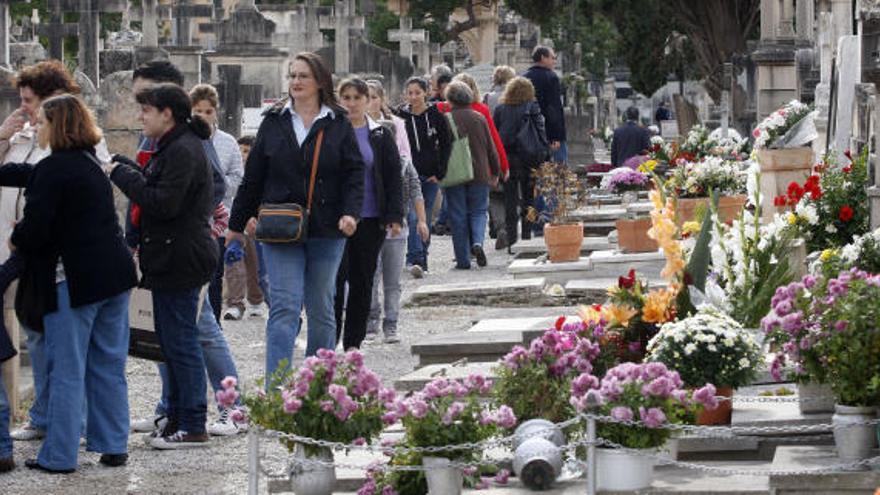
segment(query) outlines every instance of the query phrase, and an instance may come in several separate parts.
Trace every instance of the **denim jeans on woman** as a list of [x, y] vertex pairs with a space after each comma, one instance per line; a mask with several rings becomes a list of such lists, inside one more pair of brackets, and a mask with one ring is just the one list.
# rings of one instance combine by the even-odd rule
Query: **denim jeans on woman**
[[200, 287], [190, 289], [174, 290], [152, 289], [155, 329], [167, 367], [168, 379], [167, 395], [168, 399], [167, 414], [170, 422], [189, 434], [199, 435], [206, 432], [207, 409], [205, 363], [197, 322]]
[[[221, 381], [226, 377], [231, 376], [238, 377], [236, 367], [232, 357], [225, 337], [214, 315], [209, 297], [205, 297], [198, 319], [198, 339], [201, 345], [208, 377], [215, 393], [222, 389]], [[162, 382], [162, 397], [156, 408], [156, 415], [167, 416], [170, 386], [167, 365], [161, 362], [158, 366]]]
[[334, 349], [336, 344], [336, 325], [334, 309], [334, 300], [336, 288], [336, 277], [345, 246], [345, 238], [309, 238], [305, 243], [296, 245], [284, 244], [263, 244], [263, 251], [269, 282], [269, 293], [272, 299], [266, 330], [266, 384], [268, 388], [270, 378], [284, 360], [292, 366], [294, 344], [300, 329], [300, 314], [304, 305], [308, 324], [306, 356], [315, 355], [318, 349]]
[[[407, 219], [409, 226], [409, 232], [406, 261], [408, 265], [419, 264], [425, 269], [427, 265], [429, 242], [423, 242], [417, 231], [417, 219], [414, 209], [411, 209]], [[421, 186], [425, 205], [427, 225], [431, 225], [434, 206], [439, 188], [439, 184], [427, 181], [427, 177], [420, 176]]]
[[488, 206], [489, 186], [485, 184], [466, 184], [445, 189], [445, 193], [448, 200], [449, 220], [451, 227], [455, 257], [457, 267], [465, 269], [470, 267], [470, 256], [472, 247], [478, 245], [483, 246], [488, 219]]
[[88, 400], [87, 439], [87, 450], [107, 454], [126, 454], [129, 431], [129, 411], [125, 370], [129, 341], [128, 305], [130, 293], [126, 292], [99, 302], [74, 308], [70, 304], [67, 282], [57, 284], [58, 310], [44, 317], [46, 353], [51, 363], [49, 374], [49, 389], [46, 436], [37, 459], [41, 466], [55, 470], [76, 469], [82, 423], [83, 400]]
[[13, 442], [9, 432], [10, 420], [11, 415], [10, 406], [3, 382], [3, 380], [0, 380], [0, 459], [4, 459], [11, 458], [13, 454]]

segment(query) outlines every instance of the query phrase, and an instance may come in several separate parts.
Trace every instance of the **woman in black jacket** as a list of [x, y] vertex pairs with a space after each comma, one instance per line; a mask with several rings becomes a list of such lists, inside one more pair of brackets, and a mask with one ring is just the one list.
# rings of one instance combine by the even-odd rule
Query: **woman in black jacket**
[[111, 179], [130, 200], [140, 207], [139, 234], [139, 259], [143, 278], [141, 284], [152, 292], [155, 328], [168, 369], [170, 390], [166, 426], [154, 433], [150, 445], [158, 449], [172, 449], [205, 446], [208, 439], [205, 426], [207, 411], [205, 366], [197, 328], [200, 289], [210, 281], [218, 258], [217, 246], [211, 235], [210, 220], [214, 209], [212, 171], [201, 142], [210, 135], [210, 129], [204, 121], [191, 115], [190, 99], [183, 89], [174, 84], [164, 83], [139, 91], [135, 97], [141, 108], [144, 136], [158, 139], [157, 148], [144, 169], [126, 164], [111, 165], [108, 170]]
[[24, 216], [16, 225], [10, 240], [11, 248], [26, 261], [16, 297], [16, 309], [41, 316], [49, 362], [49, 384], [50, 390], [46, 436], [37, 458], [25, 461], [28, 468], [65, 473], [76, 470], [82, 423], [83, 400], [89, 401], [87, 449], [102, 452], [102, 464], [117, 466], [126, 463], [129, 420], [125, 365], [129, 340], [128, 311], [129, 291], [137, 282], [133, 260], [123, 238], [114, 207], [112, 188], [95, 156], [94, 146], [102, 139], [93, 117], [82, 101], [71, 95], [61, 95], [44, 100], [40, 110], [38, 138], [41, 148], [52, 148], [52, 153], [37, 164], [31, 173], [25, 192]]
[[[510, 178], [504, 183], [505, 203], [505, 219], [508, 247], [516, 243], [518, 216], [522, 225], [521, 235], [523, 240], [531, 238], [531, 225], [526, 219], [526, 214], [534, 199], [534, 180], [531, 173], [546, 159], [548, 149], [544, 118], [535, 96], [535, 89], [531, 82], [523, 77], [516, 77], [507, 83], [492, 117], [497, 127], [509, 159], [510, 169]], [[536, 138], [534, 143], [523, 142], [523, 133], [529, 133], [528, 126], [532, 128], [531, 135]]]
[[[428, 82], [421, 78], [413, 77], [407, 81], [405, 88], [406, 104], [397, 111], [397, 115], [404, 120], [412, 154], [412, 159], [420, 178], [427, 216], [427, 224], [431, 225], [434, 202], [437, 196], [440, 181], [444, 178], [452, 147], [451, 134], [447, 120], [435, 106], [428, 104]], [[413, 212], [409, 221], [410, 228], [407, 251], [407, 265], [411, 265], [416, 271], [412, 273], [417, 277], [421, 276], [421, 271], [427, 271], [427, 263], [429, 242], [423, 242], [416, 229], [417, 222]]]
[[314, 355], [319, 348], [334, 349], [336, 345], [336, 325], [334, 312], [335, 280], [345, 246], [345, 237], [354, 235], [363, 205], [364, 167], [352, 126], [344, 116], [345, 112], [336, 104], [330, 72], [321, 58], [314, 53], [299, 53], [289, 67], [289, 97], [266, 111], [247, 161], [244, 178], [234, 200], [227, 243], [239, 238], [249, 218], [257, 216], [261, 204], [296, 203], [306, 208], [313, 157], [318, 156], [317, 173], [309, 218], [307, 239], [300, 243], [264, 243], [264, 251], [272, 302], [266, 332], [266, 373], [269, 378], [284, 360], [291, 365], [295, 340], [300, 328], [300, 312], [304, 305], [308, 321], [308, 339], [306, 355]]
[[[366, 82], [357, 78], [350, 78], [340, 83], [337, 91], [342, 105], [348, 112], [348, 118], [354, 129], [357, 144], [365, 166], [363, 203], [360, 213], [361, 220], [356, 233], [347, 242], [343, 259], [338, 273], [335, 305], [338, 341], [344, 325], [343, 349], [359, 348], [365, 337], [371, 301], [373, 282], [379, 253], [386, 236], [386, 228], [394, 237], [400, 233], [403, 213], [402, 196], [401, 161], [395, 140], [390, 131], [367, 116], [366, 111], [369, 98], [369, 89]], [[345, 285], [347, 281], [349, 288], [346, 302]]]

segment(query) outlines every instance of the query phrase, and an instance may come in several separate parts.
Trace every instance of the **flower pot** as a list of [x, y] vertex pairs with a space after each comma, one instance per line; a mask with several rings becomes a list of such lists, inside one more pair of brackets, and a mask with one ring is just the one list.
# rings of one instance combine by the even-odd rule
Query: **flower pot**
[[581, 246], [583, 241], [583, 224], [580, 222], [572, 224], [549, 224], [544, 226], [544, 238], [548, 251], [548, 257], [551, 262], [567, 262], [578, 261], [580, 257]]
[[308, 461], [334, 462], [333, 453], [329, 448], [321, 448], [316, 452], [307, 452], [303, 445], [297, 444], [294, 451], [294, 462], [290, 474], [291, 490], [297, 495], [330, 495], [334, 492], [336, 483], [336, 475], [335, 466], [316, 465]]
[[426, 468], [425, 475], [428, 487], [428, 495], [460, 495], [462, 491], [463, 481], [463, 474], [459, 468], [451, 466], [451, 460], [447, 458], [425, 456], [422, 460], [422, 464]]
[[[651, 485], [653, 478], [653, 469], [655, 462], [653, 458], [634, 454], [614, 449], [598, 448], [596, 452], [597, 458], [597, 490], [617, 491], [645, 489]], [[645, 454], [652, 454], [653, 450], [644, 449]]]
[[800, 412], [804, 414], [829, 413], [834, 411], [834, 405], [835, 399], [832, 391], [830, 385], [814, 382], [798, 383], [799, 406]]
[[517, 477], [529, 488], [533, 490], [548, 490], [561, 473], [563, 465], [562, 453], [558, 445], [538, 434], [522, 442], [516, 447], [513, 462], [513, 470]]
[[717, 387], [716, 396], [726, 398], [726, 400], [719, 400], [718, 407], [713, 410], [704, 409], [697, 417], [697, 425], [729, 425], [731, 421], [732, 411], [732, 403], [731, 399], [733, 395], [733, 389], [730, 387]]
[[786, 194], [788, 186], [793, 180], [801, 184], [810, 175], [814, 162], [814, 154], [811, 147], [799, 147], [784, 149], [757, 149], [757, 159], [761, 169], [760, 186], [762, 197], [762, 220], [771, 220], [773, 216], [779, 209], [772, 203], [775, 197]]
[[856, 462], [872, 456], [872, 450], [877, 444], [876, 426], [870, 425], [861, 425], [855, 424], [876, 419], [877, 407], [853, 407], [836, 404], [834, 408], [835, 412], [831, 419], [834, 427], [834, 438], [838, 456], [843, 462]]
[[646, 234], [652, 225], [650, 218], [630, 220], [622, 219], [616, 221], [616, 227], [618, 235], [618, 246], [621, 251], [627, 253], [657, 251], [658, 247], [657, 243]]
[[[698, 210], [703, 209], [708, 213], [711, 207], [710, 200], [707, 196], [706, 198], [680, 198], [677, 202], [676, 221], [679, 228], [686, 222], [696, 220], [696, 215]], [[736, 195], [734, 196], [720, 196], [718, 206], [718, 213], [719, 219], [723, 222], [728, 222], [737, 218], [742, 210], [747, 201], [746, 195]]]

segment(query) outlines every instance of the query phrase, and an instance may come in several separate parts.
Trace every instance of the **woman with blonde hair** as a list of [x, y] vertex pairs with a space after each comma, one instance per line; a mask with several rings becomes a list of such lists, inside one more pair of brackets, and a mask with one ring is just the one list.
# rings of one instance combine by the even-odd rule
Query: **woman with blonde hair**
[[498, 105], [501, 96], [507, 83], [516, 76], [516, 72], [512, 67], [505, 65], [495, 67], [493, 74], [492, 87], [491, 91], [485, 94], [482, 101], [489, 107], [490, 112], [494, 113], [495, 109]]
[[[523, 240], [531, 238], [531, 226], [525, 217], [528, 207], [532, 205], [534, 184], [532, 173], [548, 155], [548, 147], [544, 119], [535, 95], [535, 88], [529, 80], [523, 77], [516, 77], [507, 83], [494, 114], [501, 138], [510, 157], [510, 178], [505, 184], [505, 220], [508, 245], [515, 243], [517, 239], [517, 216], [521, 217], [522, 229], [521, 235]], [[525, 135], [531, 137], [527, 142], [522, 141]], [[524, 130], [528, 125], [529, 131]]]

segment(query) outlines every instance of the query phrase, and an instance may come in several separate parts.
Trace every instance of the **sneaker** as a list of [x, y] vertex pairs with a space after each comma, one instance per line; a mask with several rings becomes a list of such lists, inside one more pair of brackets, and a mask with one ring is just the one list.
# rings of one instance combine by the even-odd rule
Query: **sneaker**
[[377, 332], [375, 331], [368, 331], [365, 336], [364, 341], [366, 343], [372, 343], [376, 342], [377, 338]]
[[474, 256], [479, 267], [485, 267], [487, 264], [487, 259], [484, 251], [481, 245], [476, 244], [472, 247], [471, 252]]
[[256, 305], [253, 305], [248, 303], [246, 313], [247, 318], [264, 318], [266, 314], [265, 307], [265, 303], [261, 303]]
[[173, 434], [178, 430], [178, 426], [176, 422], [172, 422], [164, 417], [156, 421], [155, 428], [149, 434], [144, 436], [144, 441], [147, 446], [150, 446], [153, 440], [157, 438]]
[[15, 464], [12, 456], [5, 458], [0, 458], [0, 473], [8, 472], [13, 470], [15, 468]]
[[45, 430], [34, 427], [29, 421], [10, 433], [11, 438], [16, 441], [31, 441], [43, 439], [45, 435]]
[[248, 424], [235, 422], [230, 416], [233, 410], [234, 409], [226, 408], [221, 411], [220, 416], [217, 421], [212, 424], [208, 427], [208, 434], [215, 436], [231, 436], [240, 433], [246, 432], [248, 428]]
[[173, 434], [156, 437], [151, 441], [150, 446], [159, 450], [171, 450], [197, 448], [201, 448], [208, 447], [209, 443], [209, 437], [207, 433], [195, 434], [191, 434], [183, 430], [179, 430]]
[[167, 422], [167, 416], [163, 415], [155, 415], [151, 417], [142, 419], [132, 422], [131, 426], [132, 432], [143, 433], [148, 433], [163, 428]]
[[128, 458], [128, 454], [102, 454], [99, 460], [100, 463], [106, 466], [111, 467], [118, 467], [125, 466], [127, 462]]
[[396, 326], [389, 326], [384, 329], [384, 342], [390, 344], [395, 343], [399, 343], [400, 339], [397, 333]]
[[234, 306], [226, 309], [221, 317], [225, 320], [241, 320], [242, 316], [242, 310], [239, 308]]
[[417, 264], [413, 264], [409, 269], [409, 271], [412, 277], [416, 279], [420, 279], [424, 276], [424, 272], [423, 268], [419, 265]]

